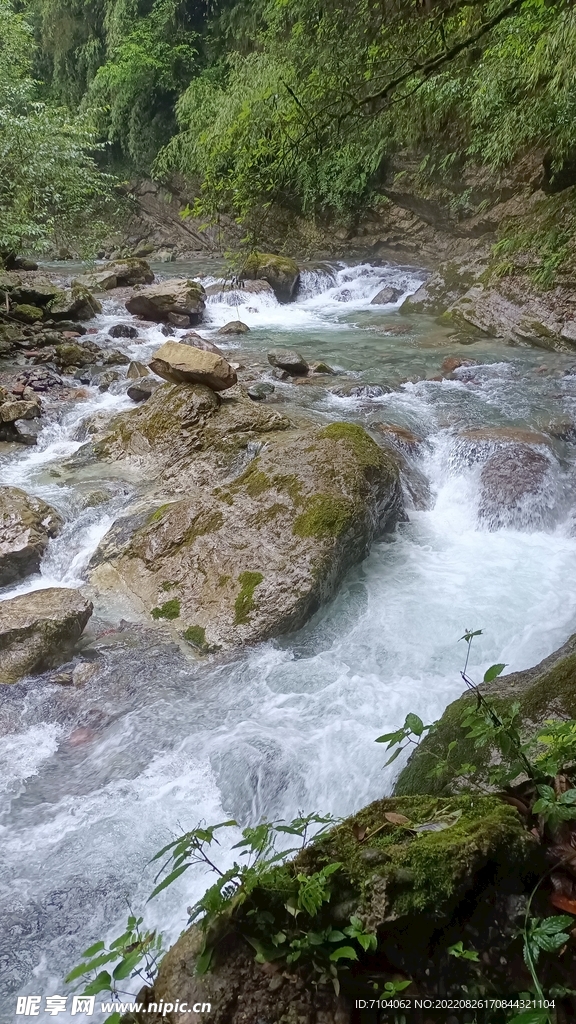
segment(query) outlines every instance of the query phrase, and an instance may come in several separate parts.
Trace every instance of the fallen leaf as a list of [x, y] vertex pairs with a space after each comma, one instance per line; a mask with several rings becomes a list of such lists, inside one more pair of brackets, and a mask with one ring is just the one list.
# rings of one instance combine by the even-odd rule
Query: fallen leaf
[[367, 833], [367, 828], [366, 826], [355, 823], [352, 828], [353, 833], [356, 839], [361, 843], [365, 837]]
[[565, 911], [576, 916], [576, 900], [571, 899], [558, 893], [553, 893], [550, 897], [550, 902], [557, 908]]
[[406, 825], [411, 827], [411, 823], [409, 819], [404, 815], [392, 812], [387, 812], [383, 815], [387, 820], [393, 824], [398, 825]]

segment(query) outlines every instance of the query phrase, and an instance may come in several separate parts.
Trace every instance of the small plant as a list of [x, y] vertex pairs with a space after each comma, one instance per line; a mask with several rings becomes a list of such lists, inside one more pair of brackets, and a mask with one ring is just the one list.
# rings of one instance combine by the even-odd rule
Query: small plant
[[463, 942], [461, 941], [449, 946], [447, 950], [448, 954], [458, 959], [463, 959], [476, 962], [480, 961], [477, 951], [464, 949]]
[[429, 732], [434, 727], [431, 725], [424, 725], [421, 719], [413, 713], [409, 713], [406, 717], [403, 727], [395, 731], [382, 735], [375, 740], [379, 743], [387, 743], [386, 749], [389, 750], [396, 745], [398, 748], [388, 759], [385, 763], [385, 767], [391, 764], [411, 745], [418, 746], [425, 733]]

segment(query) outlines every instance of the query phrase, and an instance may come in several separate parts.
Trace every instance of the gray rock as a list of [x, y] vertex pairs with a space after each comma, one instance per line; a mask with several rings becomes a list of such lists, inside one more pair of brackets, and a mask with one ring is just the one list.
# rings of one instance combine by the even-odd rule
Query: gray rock
[[108, 291], [118, 287], [131, 286], [141, 284], [151, 284], [155, 277], [148, 264], [144, 259], [128, 258], [108, 263], [80, 277], [72, 282], [72, 286], [88, 288], [93, 291]]
[[0, 683], [16, 683], [22, 676], [39, 672], [64, 662], [83, 631], [93, 611], [93, 606], [78, 591], [61, 588], [49, 588], [28, 593], [0, 602]]
[[390, 287], [385, 287], [378, 292], [376, 296], [371, 300], [371, 304], [376, 305], [380, 305], [389, 304], [397, 301], [403, 293], [402, 289], [388, 286]]
[[203, 338], [195, 332], [192, 331], [187, 333], [178, 339], [178, 343], [191, 346], [205, 351], [212, 352], [225, 358], [224, 354], [213, 342], [208, 339]]
[[164, 323], [169, 322], [171, 314], [175, 316], [184, 318], [186, 322], [183, 326], [192, 326], [200, 321], [205, 307], [205, 293], [203, 287], [197, 282], [184, 279], [172, 279], [172, 280], [143, 289], [131, 297], [126, 303], [126, 307], [130, 313], [140, 316], [147, 320]]
[[291, 376], [302, 376], [307, 375], [309, 368], [307, 361], [297, 352], [293, 350], [286, 350], [274, 349], [267, 353], [268, 362], [274, 367], [285, 371]]
[[126, 375], [128, 379], [135, 380], [149, 375], [150, 373], [148, 366], [138, 361], [133, 361], [129, 364]]
[[[240, 394], [221, 400], [205, 387], [160, 387], [144, 406], [115, 419], [112, 430], [93, 446], [95, 455], [117, 463], [119, 459], [158, 483], [158, 504], [144, 519], [129, 526], [121, 546], [103, 541], [93, 561], [92, 580], [102, 590], [119, 588], [143, 612], [174, 621], [176, 628], [212, 647], [231, 648], [299, 629], [323, 602], [330, 599], [346, 571], [365, 556], [373, 539], [394, 526], [402, 512], [398, 466], [394, 457], [384, 453], [359, 425], [339, 423], [322, 428], [313, 423], [296, 431], [285, 417], [267, 405], [251, 401]], [[167, 579], [174, 583], [168, 596], [161, 586]], [[250, 453], [260, 451], [250, 462]]]
[[331, 392], [340, 397], [367, 399], [373, 399], [381, 397], [387, 393], [391, 393], [392, 389], [386, 385], [370, 384], [344, 384], [329, 388]]
[[265, 280], [271, 286], [279, 302], [286, 303], [294, 300], [297, 294], [300, 282], [300, 269], [294, 260], [273, 254], [254, 252], [248, 257], [240, 274], [242, 280]]
[[236, 321], [231, 321], [218, 329], [217, 334], [220, 335], [239, 335], [249, 333], [250, 329], [247, 325], [237, 319]]
[[15, 429], [14, 441], [27, 445], [32, 446], [37, 443], [37, 439], [43, 428], [40, 420], [36, 419], [31, 421], [25, 420], [19, 420], [13, 426]]
[[254, 401], [260, 401], [265, 399], [269, 395], [271, 394], [276, 390], [272, 384], [265, 382], [258, 382], [249, 386], [246, 390], [248, 397]]
[[3, 402], [0, 406], [0, 422], [5, 423], [13, 423], [19, 420], [30, 420], [39, 417], [41, 413], [41, 409], [39, 401], [12, 400]]
[[138, 329], [131, 324], [119, 323], [111, 327], [108, 332], [109, 336], [113, 338], [125, 338], [132, 339], [138, 336]]
[[42, 556], [50, 538], [57, 536], [63, 524], [61, 516], [49, 505], [40, 499], [14, 487], [1, 487], [0, 492], [0, 587], [6, 586], [38, 570]]
[[76, 319], [88, 320], [102, 312], [102, 306], [87, 288], [77, 285], [70, 290], [59, 292], [50, 305], [50, 317], [56, 321]]
[[132, 384], [127, 390], [128, 397], [135, 402], [139, 403], [147, 400], [157, 388], [161, 386], [161, 382], [152, 377], [144, 377]]

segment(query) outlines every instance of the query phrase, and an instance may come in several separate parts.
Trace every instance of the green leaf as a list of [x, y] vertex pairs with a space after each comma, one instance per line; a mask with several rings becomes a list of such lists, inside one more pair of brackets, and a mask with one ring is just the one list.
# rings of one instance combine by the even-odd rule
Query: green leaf
[[104, 971], [99, 973], [95, 979], [87, 985], [84, 991], [84, 995], [95, 995], [102, 991], [112, 991], [112, 980], [110, 974], [106, 971]]
[[131, 975], [134, 969], [143, 957], [143, 953], [140, 948], [121, 961], [114, 970], [113, 976], [116, 981], [125, 979]]
[[421, 736], [424, 730], [424, 725], [421, 719], [417, 715], [410, 713], [406, 716], [405, 723], [405, 728], [408, 729], [417, 736]]
[[544, 932], [548, 934], [553, 934], [562, 931], [573, 924], [573, 918], [567, 915], [557, 915], [545, 919], [540, 922], [537, 929], [538, 932]]
[[506, 666], [506, 664], [495, 664], [490, 667], [484, 674], [484, 682], [490, 682], [497, 678], [502, 673]]
[[97, 953], [105, 948], [105, 943], [102, 941], [98, 941], [87, 949], [81, 954], [83, 958], [88, 958], [93, 957]]
[[401, 747], [397, 749], [385, 763], [384, 767], [388, 766], [394, 762], [400, 755], [405, 748]]
[[191, 864], [184, 864], [173, 871], [153, 890], [147, 901], [148, 902], [152, 899], [168, 886], [188, 868]]
[[382, 735], [375, 740], [376, 743], [390, 742], [391, 745], [400, 742], [404, 739], [406, 734], [404, 729], [400, 729], [400, 730]]
[[93, 960], [77, 966], [66, 976], [65, 981], [69, 983], [97, 968], [118, 958], [116, 953], [108, 953]]
[[345, 936], [343, 932], [338, 930], [332, 930], [327, 937], [328, 942], [338, 942], [344, 940]]
[[355, 950], [349, 946], [343, 946], [333, 951], [330, 955], [329, 959], [332, 961], [336, 961], [343, 959], [357, 960], [358, 958]]
[[196, 973], [199, 975], [203, 975], [208, 972], [212, 960], [214, 949], [212, 946], [208, 946], [196, 959]]
[[120, 1012], [116, 1011], [104, 1020], [104, 1024], [120, 1024], [121, 1016]]
[[510, 1020], [509, 1024], [549, 1024], [550, 1017], [546, 1010], [535, 1010], [526, 1011], [514, 1017]]

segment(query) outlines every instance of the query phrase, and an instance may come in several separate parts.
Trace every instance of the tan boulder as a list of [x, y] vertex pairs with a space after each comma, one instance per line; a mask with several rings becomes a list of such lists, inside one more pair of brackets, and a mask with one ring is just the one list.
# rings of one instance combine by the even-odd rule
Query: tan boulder
[[228, 362], [219, 354], [176, 342], [168, 341], [155, 353], [150, 363], [150, 367], [155, 374], [172, 383], [204, 384], [215, 391], [221, 391], [231, 387], [237, 382], [237, 375]]
[[126, 303], [127, 310], [131, 313], [153, 322], [173, 323], [179, 327], [193, 326], [200, 321], [205, 308], [206, 294], [203, 287], [197, 282], [184, 279], [173, 279], [140, 290], [130, 297]]
[[0, 683], [15, 683], [24, 675], [40, 672], [61, 663], [66, 659], [85, 627], [93, 611], [93, 606], [78, 591], [61, 588], [49, 588], [28, 593], [0, 602]]

